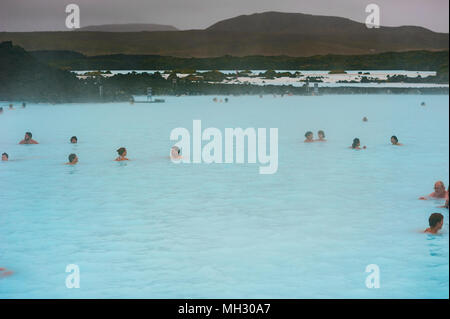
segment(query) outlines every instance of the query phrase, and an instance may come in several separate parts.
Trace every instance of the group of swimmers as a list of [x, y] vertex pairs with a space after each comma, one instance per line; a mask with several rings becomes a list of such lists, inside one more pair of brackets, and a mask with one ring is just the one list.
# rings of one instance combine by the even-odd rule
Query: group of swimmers
[[[14, 110], [14, 106], [13, 104], [9, 104], [9, 110]], [[3, 107], [0, 107], [0, 113], [1, 115], [4, 111]], [[26, 103], [24, 101], [22, 104], [22, 108], [25, 108], [26, 107]]]
[[[446, 190], [443, 181], [437, 181], [434, 186], [434, 191], [428, 195], [419, 197], [420, 200], [437, 199], [445, 199], [445, 205], [440, 207], [449, 209], [449, 195], [450, 187]], [[431, 234], [437, 234], [440, 229], [442, 228], [444, 219], [443, 215], [439, 213], [433, 213], [429, 218], [429, 227], [423, 232]]]
[[[423, 196], [419, 198], [420, 200], [435, 199], [445, 199], [445, 205], [440, 207], [449, 209], [449, 189], [445, 190], [445, 184], [441, 181], [435, 182], [434, 190], [436, 190], [427, 196]], [[444, 219], [443, 215], [439, 213], [432, 213], [429, 219], [429, 227], [423, 232], [431, 234], [437, 234], [440, 229], [442, 228]], [[320, 142], [326, 142], [324, 130], [317, 131], [318, 139], [314, 139], [313, 132], [309, 131], [305, 132], [305, 143]], [[366, 146], [361, 147], [361, 144], [359, 138], [355, 138], [350, 148], [358, 150], [366, 149]], [[390, 140], [391, 144], [397, 146], [402, 146], [403, 144], [399, 143], [397, 136], [393, 135]], [[366, 122], [369, 120], [365, 116], [362, 121]]]
[[[325, 134], [323, 130], [319, 130], [317, 134], [318, 134], [318, 139], [314, 139], [314, 137], [313, 132], [309, 131], [308, 130], [305, 134], [305, 138], [307, 138], [303, 141], [306, 143], [319, 142], [324, 142], [328, 141], [325, 138]], [[352, 144], [349, 148], [357, 150], [366, 149], [367, 147], [365, 146], [361, 147], [360, 139], [358, 138], [354, 138]], [[397, 136], [393, 135], [390, 140], [392, 145], [398, 146], [402, 146], [404, 144], [399, 143]]]
[[[19, 144], [39, 144], [37, 141], [32, 138], [33, 136], [31, 132], [26, 132], [23, 140], [20, 141]], [[118, 156], [115, 160], [116, 161], [124, 161], [128, 160], [127, 155], [127, 151], [125, 147], [122, 147], [117, 150]], [[73, 153], [68, 156], [68, 160], [67, 165], [74, 165], [78, 163], [78, 156]], [[9, 154], [5, 152], [3, 152], [1, 158], [2, 161], [9, 161]], [[75, 135], [70, 138], [70, 143], [72, 144], [76, 144], [78, 143], [78, 139]]]
[[[449, 190], [445, 190], [445, 184], [441, 181], [437, 181], [434, 186], [434, 192], [426, 196], [421, 196], [419, 200], [436, 199], [446, 199], [445, 205], [440, 207], [449, 208]], [[435, 234], [442, 228], [444, 217], [441, 213], [433, 213], [429, 218], [429, 225], [430, 227], [425, 230], [426, 233]], [[324, 130], [317, 131], [318, 139], [314, 139], [314, 134], [310, 131], [306, 132], [305, 137], [305, 143], [318, 142], [326, 142]], [[172, 146], [170, 154], [170, 158], [174, 160], [178, 160], [182, 159], [181, 150], [178, 146]], [[114, 161], [128, 161], [127, 154], [127, 150], [125, 147], [121, 147], [117, 150], [118, 156]], [[23, 140], [20, 141], [19, 144], [40, 144], [35, 140], [34, 140], [31, 132], [26, 132]], [[76, 165], [79, 160], [76, 154], [72, 153], [68, 157], [67, 165]], [[359, 138], [354, 138], [351, 148], [353, 149], [366, 149], [365, 145], [361, 148]], [[403, 145], [398, 142], [398, 138], [392, 135], [391, 140], [392, 145]], [[77, 144], [79, 139], [75, 136], [70, 137], [70, 144]], [[8, 161], [10, 156], [6, 153], [2, 153], [1, 161]]]

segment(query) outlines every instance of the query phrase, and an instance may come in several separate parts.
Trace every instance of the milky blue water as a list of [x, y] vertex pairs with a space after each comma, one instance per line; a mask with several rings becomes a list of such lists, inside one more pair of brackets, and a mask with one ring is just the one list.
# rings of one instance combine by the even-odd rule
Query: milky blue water
[[[229, 103], [212, 103], [212, 97], [167, 97], [164, 104], [28, 104], [26, 109], [5, 110], [0, 116], [0, 151], [9, 153], [11, 162], [0, 162], [0, 266], [14, 271], [14, 275], [0, 279], [0, 298], [449, 298], [449, 242], [448, 211], [439, 207], [444, 201], [418, 201], [419, 196], [431, 193], [436, 179], [449, 183], [449, 96], [388, 95], [354, 95], [347, 96], [285, 97], [229, 97]], [[258, 164], [174, 164], [167, 158], [173, 142], [168, 139], [172, 128], [184, 127], [192, 131], [193, 119], [201, 119], [203, 128], [279, 128], [279, 163], [276, 175], [259, 175]], [[420, 233], [427, 227], [429, 214], [440, 211], [445, 217], [442, 235], [433, 236]], [[67, 264], [77, 264], [80, 270], [80, 289], [66, 289]], [[366, 288], [366, 267], [374, 263], [380, 268], [380, 289]], [[329, 142], [303, 144], [305, 131], [324, 129]], [[114, 162], [115, 150], [123, 145], [128, 149], [129, 163]], [[16, 145], [27, 130], [31, 132], [40, 145]], [[368, 150], [356, 151], [348, 149], [354, 137], [359, 137]], [[78, 154], [80, 161], [76, 167], [64, 165], [70, 152]], [[404, 147], [390, 146], [389, 138], [396, 134]], [[71, 135], [78, 136], [79, 145], [68, 144]], [[370, 120], [365, 123], [360, 120], [364, 115]]]

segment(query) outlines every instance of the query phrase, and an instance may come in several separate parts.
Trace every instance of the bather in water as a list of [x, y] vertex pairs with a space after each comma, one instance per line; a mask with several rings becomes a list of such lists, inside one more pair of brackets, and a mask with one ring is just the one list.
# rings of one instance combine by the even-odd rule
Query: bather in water
[[319, 130], [318, 133], [318, 139], [314, 140], [317, 141], [322, 142], [326, 142], [327, 140], [325, 138], [325, 134], [323, 130]]
[[305, 143], [309, 143], [314, 142], [313, 135], [314, 134], [310, 131], [307, 131], [305, 134], [306, 139], [304, 141]]
[[32, 138], [32, 134], [31, 132], [27, 132], [26, 131], [25, 136], [23, 140], [18, 143], [21, 144], [39, 144], [38, 142], [33, 139]]
[[114, 160], [117, 161], [126, 161], [130, 160], [125, 156], [127, 156], [127, 152], [126, 148], [122, 147], [118, 149], [117, 152], [119, 156]]
[[6, 152], [2, 154], [1, 159], [3, 161], [8, 161], [9, 160], [9, 156]]
[[173, 146], [171, 149], [170, 158], [173, 160], [178, 160], [182, 159], [181, 153], [181, 149], [177, 146]]
[[13, 274], [13, 271], [7, 269], [2, 267], [0, 267], [0, 279], [6, 277], [7, 277]]
[[447, 199], [448, 197], [448, 191], [445, 190], [445, 186], [443, 182], [441, 181], [437, 181], [434, 186], [434, 189], [435, 191], [426, 196], [419, 197], [420, 200], [435, 199]]
[[352, 149], [360, 150], [362, 149], [366, 149], [366, 146], [363, 146], [361, 149], [360, 142], [359, 138], [355, 138], [353, 141], [352, 146], [349, 147]]
[[77, 144], [78, 140], [76, 136], [72, 136], [70, 140], [70, 143], [73, 144]]
[[395, 135], [391, 137], [391, 141], [392, 145], [401, 146], [404, 144], [399, 143], [398, 139]]
[[430, 227], [425, 230], [424, 233], [433, 234], [437, 234], [441, 229], [443, 225], [444, 217], [442, 214], [438, 213], [434, 213], [430, 215], [429, 220], [429, 225]]
[[78, 158], [76, 154], [70, 154], [68, 157], [69, 162], [65, 164], [68, 165], [74, 165], [78, 163]]

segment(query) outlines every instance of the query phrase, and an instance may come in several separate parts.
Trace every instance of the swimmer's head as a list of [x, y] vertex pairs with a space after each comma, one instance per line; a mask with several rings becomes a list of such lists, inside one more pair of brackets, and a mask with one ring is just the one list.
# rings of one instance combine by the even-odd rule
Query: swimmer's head
[[3, 162], [4, 161], [8, 161], [9, 159], [9, 155], [7, 153], [3, 153], [1, 158]]
[[429, 226], [432, 228], [437, 228], [437, 230], [440, 230], [442, 228], [443, 224], [444, 217], [442, 214], [438, 213], [432, 213], [429, 218]]
[[76, 136], [72, 136], [70, 140], [70, 143], [75, 144], [76, 144], [78, 140]]
[[441, 194], [445, 192], [445, 186], [443, 182], [441, 181], [437, 181], [434, 186], [434, 188], [435, 192]]
[[172, 149], [171, 148], [173, 154], [180, 155], [181, 153], [181, 149], [177, 146], [173, 146]]
[[323, 130], [319, 130], [318, 133], [318, 137], [322, 139], [325, 138], [325, 134]]
[[127, 154], [126, 148], [122, 147], [118, 149], [117, 152], [119, 155], [120, 156], [126, 156]]
[[13, 104], [9, 104], [9, 108], [12, 109], [13, 108]]
[[360, 146], [360, 142], [359, 138], [354, 138], [352, 145], [352, 148], [356, 148]]
[[24, 101], [22, 104], [23, 109], [24, 108], [26, 107], [26, 103]]
[[368, 118], [367, 117], [363, 117], [362, 121], [363, 120], [365, 122], [369, 121], [368, 120]]
[[391, 143], [393, 144], [397, 144], [398, 143], [398, 139], [395, 135], [391, 137]]
[[74, 164], [78, 162], [78, 158], [77, 155], [72, 153], [72, 155], [71, 153], [68, 157], [69, 163]]
[[3, 112], [3, 107], [0, 107], [0, 113]]
[[29, 140], [32, 139], [32, 133], [30, 132], [26, 132], [25, 135], [25, 140]]
[[313, 133], [311, 131], [307, 131], [305, 134], [306, 139], [311, 140], [312, 140], [313, 136]]

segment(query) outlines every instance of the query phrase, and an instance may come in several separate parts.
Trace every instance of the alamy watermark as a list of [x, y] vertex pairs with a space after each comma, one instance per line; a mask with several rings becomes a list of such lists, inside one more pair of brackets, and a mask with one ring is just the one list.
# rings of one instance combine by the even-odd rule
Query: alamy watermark
[[[247, 163], [255, 163], [259, 162], [259, 174], [273, 174], [277, 172], [278, 168], [278, 128], [270, 128], [269, 133], [269, 151], [267, 147], [267, 135], [266, 128], [246, 128], [245, 130], [241, 128], [225, 128], [224, 133], [224, 137], [220, 129], [210, 127], [202, 131], [201, 120], [193, 120], [192, 143], [192, 160], [191, 157], [191, 134], [187, 128], [176, 128], [171, 131], [170, 140], [178, 142], [174, 145], [183, 152], [179, 159], [172, 158], [173, 163], [225, 163], [229, 164], [234, 163], [245, 163], [245, 154], [247, 154]], [[202, 146], [202, 141], [209, 141], [206, 145]], [[245, 150], [245, 140], [247, 140], [247, 152]]]
[[366, 287], [370, 289], [375, 288], [380, 288], [380, 270], [378, 265], [374, 264], [371, 264], [366, 266], [366, 273], [370, 273], [369, 274], [366, 278], [365, 285], [366, 283]]
[[370, 13], [366, 18], [365, 23], [367, 28], [380, 28], [380, 7], [376, 4], [370, 4], [366, 6], [365, 11], [366, 13]]
[[70, 4], [66, 6], [65, 11], [68, 14], [65, 21], [65, 24], [68, 29], [76, 29], [80, 28], [80, 9], [78, 5], [76, 4]]
[[72, 289], [73, 288], [80, 288], [80, 270], [78, 265], [74, 264], [70, 264], [66, 266], [66, 273], [70, 273], [66, 278], [65, 285], [66, 283], [66, 288]]

